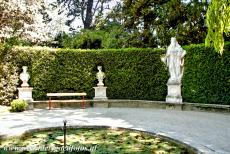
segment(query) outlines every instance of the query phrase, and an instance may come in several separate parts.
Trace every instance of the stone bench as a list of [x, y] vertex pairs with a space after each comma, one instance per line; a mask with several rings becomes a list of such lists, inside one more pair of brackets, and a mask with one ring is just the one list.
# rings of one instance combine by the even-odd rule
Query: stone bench
[[85, 101], [84, 97], [88, 94], [84, 93], [47, 93], [48, 98], [49, 96], [48, 107], [49, 111], [50, 110], [52, 106], [51, 99], [51, 97], [59, 97], [74, 96], [81, 96], [82, 97], [82, 101], [81, 106], [84, 110], [85, 106]]

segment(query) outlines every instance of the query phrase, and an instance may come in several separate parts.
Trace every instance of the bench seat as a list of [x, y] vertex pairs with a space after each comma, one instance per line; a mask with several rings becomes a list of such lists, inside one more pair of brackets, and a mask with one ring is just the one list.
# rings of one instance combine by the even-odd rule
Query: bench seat
[[82, 96], [82, 101], [81, 105], [84, 110], [85, 106], [85, 103], [84, 96], [88, 95], [87, 94], [83, 92], [84, 93], [47, 93], [47, 95], [49, 98], [48, 106], [49, 110], [51, 109], [52, 105], [51, 101], [51, 97], [57, 97], [72, 96]]

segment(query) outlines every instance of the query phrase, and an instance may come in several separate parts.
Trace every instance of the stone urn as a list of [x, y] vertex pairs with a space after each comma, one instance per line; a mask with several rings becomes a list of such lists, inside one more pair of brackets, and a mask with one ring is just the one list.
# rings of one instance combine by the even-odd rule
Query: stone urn
[[98, 74], [97, 72], [96, 77], [98, 81], [97, 87], [93, 87], [95, 90], [95, 95], [94, 100], [106, 100], [108, 99], [106, 95], [106, 88], [108, 87], [105, 87], [103, 81], [105, 77], [105, 73], [103, 72], [102, 71], [102, 66], [98, 66], [97, 68], [98, 70]]
[[24, 66], [22, 67], [23, 71], [20, 75], [20, 78], [22, 82], [21, 87], [29, 87], [28, 80], [29, 80], [30, 76], [27, 71], [27, 66]]
[[105, 75], [103, 71], [102, 73], [102, 66], [98, 66], [97, 68], [99, 72], [96, 74], [96, 78], [98, 79], [98, 83], [97, 86], [102, 87], [100, 86], [104, 86], [103, 79], [104, 81]]
[[23, 70], [19, 77], [22, 82], [21, 87], [16, 88], [18, 89], [18, 98], [21, 99], [22, 99], [29, 102], [29, 108], [32, 109], [33, 107], [33, 103], [31, 103], [33, 100], [32, 96], [32, 92], [33, 88], [31, 87], [29, 87], [28, 81], [30, 78], [30, 76], [27, 71], [27, 66], [23, 66], [22, 68]]

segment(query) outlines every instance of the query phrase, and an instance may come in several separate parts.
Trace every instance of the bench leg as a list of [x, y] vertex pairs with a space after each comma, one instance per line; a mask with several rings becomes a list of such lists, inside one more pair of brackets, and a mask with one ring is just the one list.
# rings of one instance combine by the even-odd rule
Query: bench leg
[[51, 97], [49, 97], [48, 108], [50, 111], [51, 109], [51, 105], [52, 107], [51, 102]]
[[85, 109], [85, 103], [84, 96], [82, 96], [82, 104], [81, 102], [82, 109]]

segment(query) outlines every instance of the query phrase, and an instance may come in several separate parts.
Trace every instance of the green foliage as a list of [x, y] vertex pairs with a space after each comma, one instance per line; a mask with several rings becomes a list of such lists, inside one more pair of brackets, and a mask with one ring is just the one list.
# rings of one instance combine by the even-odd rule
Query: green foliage
[[221, 56], [215, 52], [213, 48], [205, 48], [204, 45], [193, 45], [185, 47], [187, 53], [185, 57], [185, 68], [183, 80], [183, 99], [188, 102], [206, 103], [229, 104], [230, 102], [230, 47], [230, 43], [227, 43], [225, 47], [225, 53]]
[[122, 11], [123, 11], [124, 24], [125, 30], [129, 32], [129, 38], [127, 43], [134, 47], [155, 47], [159, 45], [162, 46], [168, 46], [171, 37], [177, 37], [178, 41], [183, 45], [195, 43], [203, 43], [206, 35], [206, 29], [204, 20], [206, 11], [207, 9], [208, 3], [203, 1], [192, 1], [186, 2], [179, 0], [147, 0], [149, 1], [139, 0], [135, 1], [129, 0], [124, 0], [123, 7]]
[[153, 48], [158, 46], [165, 47], [169, 45], [171, 37], [176, 37], [178, 41], [181, 45], [186, 45], [194, 43], [203, 43], [205, 39], [207, 28], [205, 24], [205, 15], [209, 3], [206, 1], [192, 1], [186, 2], [179, 0], [165, 0], [161, 1], [157, 0], [150, 0], [146, 1], [142, 0], [124, 0], [111, 9], [111, 12], [104, 17], [97, 18], [95, 21], [95, 25], [89, 29], [81, 31], [81, 32], [69, 37], [63, 39], [65, 43], [58, 47], [71, 48], [92, 49], [107, 48], [129, 48], [131, 47], [144, 48], [148, 47]]
[[[111, 99], [132, 99], [155, 100], [160, 100], [164, 101], [167, 94], [167, 88], [166, 84], [169, 76], [167, 69], [160, 58], [166, 51], [159, 49], [134, 49], [136, 48], [121, 49], [80, 50], [70, 49], [31, 48], [18, 47], [11, 50], [9, 48], [7, 54], [14, 55], [10, 62], [16, 67], [20, 68], [24, 65], [28, 66], [28, 70], [31, 77], [29, 83], [33, 88], [33, 96], [35, 100], [47, 99], [46, 93], [51, 92], [87, 92], [87, 98], [93, 99], [94, 95], [94, 91], [93, 87], [97, 85], [97, 80], [95, 76], [97, 72], [97, 66], [101, 65], [106, 75], [104, 83], [107, 87], [107, 96]], [[185, 102], [212, 103], [229, 104], [230, 100], [230, 52], [230, 43], [226, 43], [224, 55], [220, 56], [211, 48], [207, 48], [203, 45], [193, 45], [184, 47], [187, 52], [185, 58], [185, 67], [182, 88], [182, 95]], [[21, 73], [21, 69], [18, 69], [17, 74]], [[15, 94], [12, 90], [10, 93]], [[13, 95], [9, 98], [13, 99]]]
[[12, 101], [11, 104], [11, 110], [9, 111], [14, 112], [20, 112], [25, 111], [28, 106], [28, 103], [24, 100], [18, 99], [16, 99]]
[[64, 32], [60, 32], [54, 39], [54, 43], [51, 45], [49, 46], [52, 46], [61, 48], [65, 47], [63, 48], [67, 48], [71, 47], [70, 48], [72, 47], [71, 44], [72, 46], [71, 42], [72, 38], [67, 34]]
[[100, 31], [87, 30], [83, 30], [82, 32], [76, 35], [75, 35], [73, 44], [73, 48], [90, 49], [97, 49], [101, 48], [102, 44], [103, 36], [104, 36], [104, 32]]
[[58, 47], [77, 49], [97, 49], [102, 48], [102, 44], [103, 36], [105, 36], [104, 32], [100, 31], [92, 30], [82, 30], [82, 31], [78, 33], [73, 36], [68, 35], [64, 33], [57, 36], [56, 40], [58, 43]]
[[229, 0], [212, 0], [212, 1], [209, 7], [206, 15], [207, 17], [206, 21], [207, 23], [208, 29], [208, 33], [206, 37], [205, 42], [206, 46], [214, 46], [214, 47], [218, 53], [223, 54], [224, 44], [224, 33], [229, 36], [230, 30], [230, 4]]
[[16, 45], [25, 46], [30, 46], [33, 44], [31, 42], [21, 39], [18, 37], [13, 37], [5, 39], [5, 43], [10, 46]]
[[120, 27], [116, 26], [112, 26], [109, 28], [103, 28], [103, 30], [83, 30], [80, 32], [72, 36], [64, 33], [58, 35], [55, 40], [57, 42], [57, 46], [61, 48], [84, 49], [99, 49], [103, 48], [107, 49], [116, 48], [120, 48], [126, 45], [125, 42], [124, 37], [125, 39], [125, 33]]
[[180, 44], [185, 45], [190, 44], [203, 43], [206, 35], [205, 16], [205, 15], [208, 5], [207, 0], [206, 2], [202, 1], [190, 1], [185, 3], [180, 0], [171, 0], [161, 6], [159, 10], [158, 16], [159, 20], [154, 21], [155, 28], [156, 26], [157, 38], [160, 40], [157, 45], [166, 46], [169, 44], [171, 36], [172, 37], [176, 37], [178, 41]]
[[160, 57], [164, 52], [163, 50], [145, 49], [122, 49], [84, 50], [62, 49], [57, 51], [41, 50], [35, 50], [31, 48], [18, 48], [13, 51], [18, 54], [16, 58], [20, 64], [19, 69], [23, 65], [27, 64], [31, 77], [30, 84], [33, 88], [33, 96], [35, 100], [47, 99], [46, 93], [51, 92], [86, 92], [88, 98], [94, 98], [94, 91], [93, 87], [97, 85], [97, 80], [95, 76], [97, 72], [97, 66], [102, 64], [105, 74], [106, 72], [105, 84], [108, 88], [108, 98], [125, 99], [136, 99], [159, 100], [164, 100], [166, 93], [166, 85], [168, 74], [166, 69], [160, 59]]
[[110, 49], [113, 48], [113, 49], [118, 48], [128, 47], [127, 40], [126, 41], [127, 34], [128, 33], [124, 32], [123, 28], [119, 26], [115, 25], [110, 25], [110, 26], [106, 28], [103, 30], [104, 34], [104, 36], [102, 42], [102, 48]]
[[12, 60], [14, 58], [10, 51], [10, 47], [8, 46], [0, 46], [0, 61], [1, 59], [0, 68], [0, 105], [10, 105], [10, 103], [14, 97], [14, 95], [17, 89], [16, 88], [18, 81], [18, 77], [17, 68]]
[[137, 49], [129, 50], [131, 49], [127, 49], [114, 52], [107, 52], [100, 58], [103, 64], [104, 64], [104, 68], [106, 72], [106, 81], [108, 88], [108, 96], [114, 99], [118, 98], [133, 99], [162, 100], [164, 100], [166, 93], [166, 84], [168, 76], [167, 71], [164, 67], [164, 64], [161, 62], [160, 57], [164, 52], [163, 50], [141, 49]]

